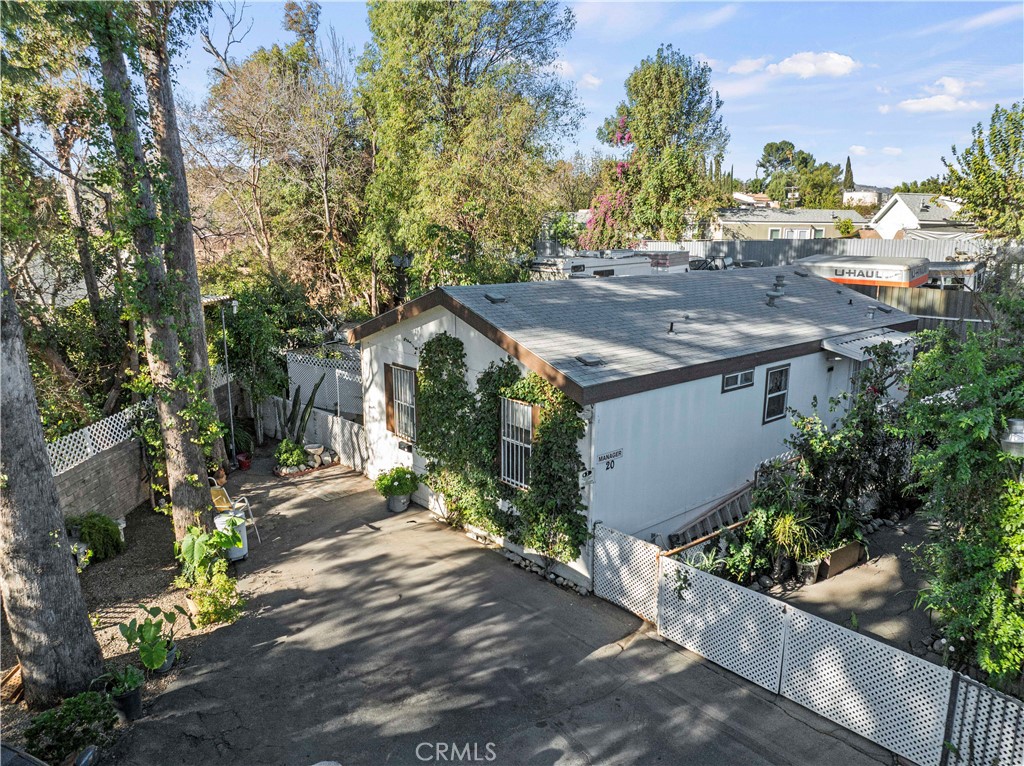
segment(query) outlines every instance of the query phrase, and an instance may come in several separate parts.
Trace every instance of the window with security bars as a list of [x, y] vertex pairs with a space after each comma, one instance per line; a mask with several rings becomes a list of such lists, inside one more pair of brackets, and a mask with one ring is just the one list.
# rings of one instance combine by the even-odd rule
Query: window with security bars
[[514, 487], [524, 489], [529, 488], [529, 463], [531, 455], [533, 430], [533, 407], [526, 403], [501, 397], [501, 480]]
[[790, 366], [786, 365], [767, 370], [763, 424], [785, 417], [788, 397], [789, 377]]
[[416, 369], [395, 365], [385, 365], [388, 428], [400, 438], [413, 443], [416, 439]]

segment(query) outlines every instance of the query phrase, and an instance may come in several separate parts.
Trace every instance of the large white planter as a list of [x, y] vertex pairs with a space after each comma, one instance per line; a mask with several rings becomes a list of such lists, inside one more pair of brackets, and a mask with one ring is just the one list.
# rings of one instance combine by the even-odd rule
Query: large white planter
[[227, 549], [227, 557], [229, 561], [234, 561], [244, 559], [248, 554], [248, 550], [247, 533], [244, 512], [240, 511], [233, 511], [219, 514], [214, 517], [214, 523], [217, 529], [226, 532], [230, 532], [230, 519], [240, 519], [241, 523], [239, 523], [234, 527], [238, 532], [241, 538], [241, 545]]

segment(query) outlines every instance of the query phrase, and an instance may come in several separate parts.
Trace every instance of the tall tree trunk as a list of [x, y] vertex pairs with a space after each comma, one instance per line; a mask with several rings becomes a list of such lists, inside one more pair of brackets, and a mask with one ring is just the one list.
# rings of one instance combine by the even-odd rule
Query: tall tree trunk
[[166, 454], [167, 470], [176, 539], [181, 539], [196, 520], [208, 527], [212, 526], [211, 498], [206, 481], [206, 467], [201, 448], [196, 442], [195, 426], [183, 416], [190, 404], [188, 388], [183, 386], [182, 352], [173, 314], [175, 302], [172, 298], [161, 247], [156, 240], [157, 211], [136, 118], [135, 106], [122, 48], [115, 31], [114, 4], [96, 5], [91, 31], [100, 61], [107, 114], [122, 186], [126, 199], [134, 203], [132, 235], [135, 247], [138, 308]]
[[[168, 29], [172, 7], [170, 3], [149, 1], [140, 6], [138, 11], [142, 20], [139, 52], [144, 72], [144, 80], [150, 108], [150, 124], [159, 153], [166, 167], [168, 192], [166, 199], [171, 225], [165, 250], [169, 281], [177, 295], [179, 335], [187, 355], [190, 371], [200, 373], [202, 386], [213, 412], [217, 414], [217, 405], [210, 372], [204, 314], [196, 261], [190, 205], [185, 166], [179, 135], [167, 46]], [[222, 466], [228, 462], [223, 438], [218, 438], [213, 445], [213, 458]]]
[[71, 148], [67, 139], [56, 126], [51, 126], [50, 130], [57, 156], [58, 165], [62, 171], [58, 177], [63, 188], [70, 220], [74, 231], [76, 246], [80, 264], [82, 268], [87, 297], [97, 330], [101, 327], [101, 311], [99, 289], [93, 261], [89, 234], [85, 221], [82, 199], [71, 165]]
[[0, 588], [15, 650], [21, 663], [26, 700], [31, 707], [49, 707], [65, 696], [82, 691], [102, 672], [102, 655], [91, 627], [65, 530], [64, 520], [45, 443], [20, 322], [4, 269], [0, 263], [0, 388], [4, 392], [0, 419]]

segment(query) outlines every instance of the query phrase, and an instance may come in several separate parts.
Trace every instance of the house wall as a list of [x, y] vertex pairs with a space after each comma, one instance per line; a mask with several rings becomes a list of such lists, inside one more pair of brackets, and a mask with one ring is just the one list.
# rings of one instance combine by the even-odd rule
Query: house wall
[[[793, 222], [766, 223], [762, 222], [733, 222], [723, 221], [720, 229], [715, 229], [714, 239], [725, 240], [735, 239], [746, 240], [770, 240], [770, 229], [781, 229], [784, 233], [784, 229], [806, 230], [810, 231], [814, 228], [824, 229], [824, 238], [836, 238], [840, 236], [834, 222], [823, 223]], [[862, 228], [861, 224], [855, 224], [855, 228]], [[813, 231], [808, 237], [813, 239]]]
[[907, 229], [917, 229], [921, 227], [916, 215], [902, 199], [896, 199], [887, 212], [873, 224], [872, 228], [884, 239], [894, 239], [897, 233]]
[[[698, 516], [710, 503], [725, 496], [751, 478], [758, 464], [787, 450], [784, 440], [793, 432], [789, 416], [762, 425], [767, 370], [785, 363], [791, 364], [788, 405], [808, 414], [816, 395], [822, 415], [831, 423], [840, 413], [828, 414], [827, 399], [849, 389], [852, 361], [829, 361], [827, 353], [821, 352], [755, 368], [753, 386], [723, 393], [720, 375], [595, 404], [592, 449], [589, 466], [595, 471], [590, 518], [624, 532], [648, 540], [653, 533], [664, 537]], [[596, 460], [600, 455], [622, 449], [622, 454], [610, 469]]]

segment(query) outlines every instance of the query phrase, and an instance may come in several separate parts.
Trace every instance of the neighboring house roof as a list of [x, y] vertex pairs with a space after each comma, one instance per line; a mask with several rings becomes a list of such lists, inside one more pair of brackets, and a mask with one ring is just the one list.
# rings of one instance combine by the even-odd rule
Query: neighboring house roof
[[959, 204], [950, 199], [927, 193], [905, 193], [901, 192], [893, 195], [889, 200], [876, 214], [872, 219], [871, 224], [876, 223], [901, 201], [906, 205], [920, 223], [957, 225], [964, 226], [966, 221], [957, 219], [956, 215], [961, 208]]
[[[443, 306], [514, 357], [550, 381], [582, 405], [817, 352], [824, 339], [875, 328], [916, 329], [917, 319], [900, 311], [867, 313], [878, 302], [817, 276], [798, 276], [796, 266], [744, 270], [639, 276], [622, 279], [571, 280], [493, 285], [442, 287], [357, 327], [349, 337], [355, 342], [437, 306]], [[769, 307], [765, 296], [778, 274], [786, 276], [785, 295]], [[577, 359], [583, 355], [599, 357], [602, 363], [590, 367]]]
[[717, 210], [721, 223], [777, 223], [791, 225], [795, 223], [827, 224], [834, 223], [839, 219], [849, 219], [855, 224], [866, 224], [866, 219], [854, 210], [842, 209], [835, 210], [803, 208], [780, 209], [750, 208], [727, 208]]

